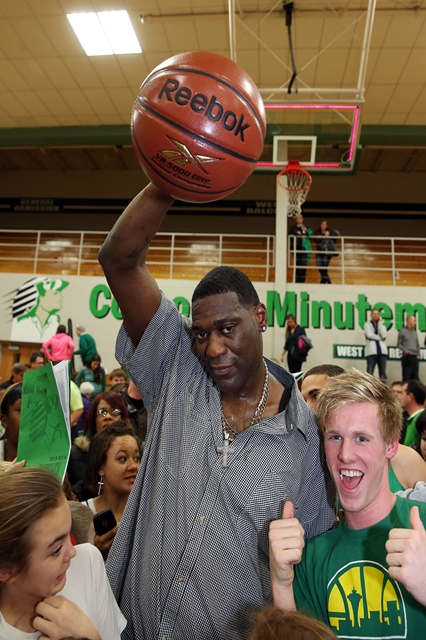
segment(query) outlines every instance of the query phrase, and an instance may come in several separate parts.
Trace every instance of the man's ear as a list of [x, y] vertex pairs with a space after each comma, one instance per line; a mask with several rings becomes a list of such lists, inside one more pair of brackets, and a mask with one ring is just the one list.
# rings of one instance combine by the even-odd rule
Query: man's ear
[[258, 324], [259, 330], [261, 330], [262, 331], [261, 327], [266, 327], [268, 324], [268, 320], [266, 308], [264, 304], [260, 303], [256, 306], [255, 310], [255, 314], [256, 320]]
[[386, 447], [386, 458], [390, 460], [391, 459], [395, 456], [398, 450], [398, 447], [399, 443], [398, 439], [396, 439], [389, 442]]

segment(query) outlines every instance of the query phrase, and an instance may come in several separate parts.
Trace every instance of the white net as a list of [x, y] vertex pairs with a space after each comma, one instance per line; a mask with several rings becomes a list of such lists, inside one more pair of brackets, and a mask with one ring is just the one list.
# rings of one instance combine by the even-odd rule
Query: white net
[[278, 184], [287, 191], [288, 196], [287, 213], [289, 217], [295, 217], [301, 213], [301, 206], [305, 201], [312, 183], [312, 177], [308, 172], [300, 168], [300, 164], [297, 162], [289, 162], [288, 168], [279, 173], [277, 177]]

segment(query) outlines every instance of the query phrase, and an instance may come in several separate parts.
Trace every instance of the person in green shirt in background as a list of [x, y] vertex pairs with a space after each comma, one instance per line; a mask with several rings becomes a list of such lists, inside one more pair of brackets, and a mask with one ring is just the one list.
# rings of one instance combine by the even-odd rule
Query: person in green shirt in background
[[73, 353], [76, 355], [80, 355], [83, 363], [86, 367], [92, 358], [97, 352], [96, 344], [94, 338], [86, 332], [86, 327], [82, 324], [76, 324], [76, 332], [79, 337], [79, 349]]
[[407, 422], [407, 426], [404, 439], [403, 444], [407, 446], [411, 446], [418, 443], [418, 439], [416, 425], [417, 420], [419, 416], [424, 410], [424, 405], [426, 398], [426, 388], [419, 380], [411, 380], [403, 384], [402, 393], [400, 398], [403, 409], [407, 412], [408, 416]]

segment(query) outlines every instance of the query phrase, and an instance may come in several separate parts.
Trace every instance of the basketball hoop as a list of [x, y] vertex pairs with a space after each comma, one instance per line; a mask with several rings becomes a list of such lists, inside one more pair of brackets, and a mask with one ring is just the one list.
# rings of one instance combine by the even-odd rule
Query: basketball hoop
[[312, 183], [312, 176], [300, 167], [300, 163], [296, 161], [289, 161], [286, 169], [280, 172], [277, 176], [277, 181], [280, 187], [284, 188], [288, 194], [288, 199], [287, 212], [289, 217], [295, 217], [301, 213], [301, 205], [304, 203]]

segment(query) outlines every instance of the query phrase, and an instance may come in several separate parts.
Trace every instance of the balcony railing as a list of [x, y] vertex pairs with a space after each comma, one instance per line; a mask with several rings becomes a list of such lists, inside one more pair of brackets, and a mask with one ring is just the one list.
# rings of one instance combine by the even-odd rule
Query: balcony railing
[[[396, 286], [426, 286], [426, 239], [415, 238], [332, 236], [339, 256], [332, 257], [327, 268], [328, 274], [333, 284], [358, 285], [362, 284]], [[293, 236], [288, 236], [288, 256], [287, 281], [296, 282], [296, 269], [305, 268], [297, 265], [302, 255], [309, 258], [306, 268], [306, 282], [313, 283], [320, 282], [319, 268], [316, 261], [317, 255], [328, 255], [327, 252], [317, 250], [316, 239], [321, 240], [324, 236], [310, 236], [311, 250], [298, 250]]]
[[[153, 240], [148, 255], [148, 266], [155, 278], [200, 280], [214, 266], [231, 265], [241, 269], [255, 282], [275, 282], [275, 239], [274, 235], [165, 233], [159, 232]], [[357, 285], [426, 286], [426, 239], [413, 238], [333, 236], [339, 256], [331, 258], [327, 269], [333, 284]], [[98, 251], [107, 236], [107, 232], [36, 231], [2, 230], [0, 234], [0, 272], [16, 273], [91, 276], [102, 276], [103, 272], [97, 260]], [[315, 258], [322, 252], [316, 251], [315, 236], [311, 236], [311, 251], [298, 251], [292, 237], [288, 237], [287, 282], [296, 282], [297, 255], [310, 255], [306, 268], [306, 283], [317, 283], [321, 280]]]
[[[186, 279], [200, 279], [215, 266], [231, 265], [241, 269], [255, 282], [273, 282], [275, 277], [275, 237], [270, 235], [163, 233], [159, 232], [150, 245], [147, 264], [155, 278]], [[3, 230], [0, 234], [0, 271], [34, 274], [44, 273], [60, 275], [91, 276], [103, 276], [102, 269], [98, 263], [97, 254], [107, 235], [107, 232], [30, 231]]]

